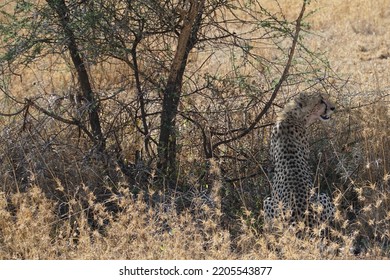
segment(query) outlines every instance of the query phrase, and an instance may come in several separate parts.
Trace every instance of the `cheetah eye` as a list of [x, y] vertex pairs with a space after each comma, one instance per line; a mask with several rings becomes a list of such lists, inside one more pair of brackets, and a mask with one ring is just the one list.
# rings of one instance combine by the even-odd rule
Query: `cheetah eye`
[[327, 110], [328, 106], [328, 103], [323, 99], [322, 98], [320, 104], [324, 104]]
[[[328, 109], [328, 105], [324, 100], [325, 99], [321, 99], [321, 104], [323, 104], [327, 107], [325, 108]], [[329, 108], [332, 112], [333, 111], [336, 109], [334, 108], [336, 107], [332, 106], [330, 107]]]

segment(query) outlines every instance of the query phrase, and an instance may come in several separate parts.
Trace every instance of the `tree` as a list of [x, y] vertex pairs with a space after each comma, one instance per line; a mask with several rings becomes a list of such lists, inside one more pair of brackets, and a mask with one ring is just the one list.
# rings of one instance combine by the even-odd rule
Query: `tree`
[[[315, 86], [318, 73], [317, 58], [304, 46], [302, 34], [304, 14], [307, 1], [303, 1], [301, 10], [295, 20], [288, 20], [279, 8], [271, 10], [264, 7], [260, 1], [194, 0], [146, 0], [102, 0], [92, 1], [60, 0], [34, 1], [14, 0], [4, 5], [0, 28], [2, 54], [0, 58], [4, 77], [11, 77], [27, 68], [35, 68], [41, 61], [58, 55], [68, 65], [77, 82], [76, 96], [84, 102], [81, 114], [75, 114], [70, 110], [55, 112], [42, 103], [42, 95], [28, 96], [24, 99], [10, 87], [2, 87], [3, 93], [22, 107], [14, 113], [31, 114], [31, 108], [60, 122], [75, 127], [87, 136], [97, 151], [109, 153], [105, 147], [110, 146], [122, 156], [126, 152], [122, 147], [140, 135], [143, 142], [142, 149], [148, 162], [156, 165], [158, 181], [163, 185], [176, 186], [179, 168], [178, 157], [196, 150], [196, 156], [208, 161], [211, 157], [237, 160], [239, 154], [248, 158], [239, 146], [245, 137], [254, 137], [258, 130], [268, 127], [267, 115], [281, 91], [294, 88]], [[100, 84], [94, 83], [98, 71], [107, 72], [106, 65], [126, 65], [126, 74], [119, 85], [107, 83]], [[272, 49], [272, 55], [267, 54], [267, 49]], [[49, 77], [53, 74], [47, 67]]]
[[178, 38], [176, 50], [164, 91], [162, 107], [159, 142], [158, 147], [158, 163], [157, 167], [163, 178], [166, 179], [169, 185], [174, 185], [176, 182], [176, 172], [177, 174], [176, 161], [177, 151], [176, 144], [176, 129], [175, 120], [177, 116], [179, 103], [182, 92], [183, 78], [189, 54], [197, 42], [197, 38], [202, 18], [205, 1], [191, 0], [189, 10], [183, 12], [183, 23]]
[[[76, 98], [86, 103], [86, 111], [88, 115], [88, 119], [91, 130], [90, 132], [81, 121], [77, 119], [67, 120], [57, 115], [58, 120], [78, 126], [82, 130], [90, 137], [97, 151], [103, 152], [105, 148], [105, 139], [103, 134], [98, 111], [100, 111], [90, 82], [90, 78], [86, 68], [86, 62], [83, 58], [83, 53], [78, 44], [78, 39], [74, 30], [75, 27], [71, 17], [71, 13], [64, 0], [47, 0], [47, 6], [31, 1], [14, 1], [14, 6], [13, 13], [3, 13], [4, 20], [1, 26], [2, 34], [5, 44], [2, 49], [6, 49], [0, 60], [8, 64], [11, 73], [21, 66], [28, 66], [41, 57], [45, 57], [57, 52], [65, 46], [73, 63], [81, 93]], [[42, 108], [31, 99], [26, 98], [25, 109], [31, 106], [36, 108], [40, 111], [53, 116], [53, 114]], [[9, 2], [3, 5], [8, 8]]]
[[103, 152], [105, 148], [105, 140], [103, 135], [99, 117], [98, 108], [87, 71], [85, 65], [85, 63], [80, 52], [77, 44], [75, 35], [72, 29], [71, 20], [69, 16], [70, 12], [64, 0], [46, 0], [49, 6], [56, 14], [64, 36], [64, 40], [77, 73], [79, 83], [82, 94], [81, 98], [82, 98], [88, 103], [88, 109], [89, 121], [93, 137], [96, 147], [99, 152]]

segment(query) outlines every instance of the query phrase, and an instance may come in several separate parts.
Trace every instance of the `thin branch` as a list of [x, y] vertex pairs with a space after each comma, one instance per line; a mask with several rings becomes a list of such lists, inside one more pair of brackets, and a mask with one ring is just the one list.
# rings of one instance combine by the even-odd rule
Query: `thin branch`
[[59, 116], [41, 107], [31, 100], [26, 98], [26, 108], [30, 107], [30, 106], [34, 108], [38, 111], [54, 119], [63, 123], [64, 123], [77, 126], [80, 129], [93, 141], [95, 141], [95, 139], [92, 133], [88, 131], [88, 129], [83, 125], [82, 125], [80, 121], [76, 119], [69, 120]]
[[140, 21], [139, 26], [140, 31], [138, 33], [134, 33], [135, 39], [131, 51], [132, 60], [134, 68], [134, 74], [137, 92], [137, 95], [141, 112], [141, 119], [143, 127], [143, 133], [145, 136], [144, 141], [144, 145], [146, 153], [150, 158], [151, 154], [149, 150], [149, 127], [147, 122], [146, 113], [146, 106], [144, 97], [144, 93], [141, 86], [140, 71], [139, 73], [138, 59], [137, 48], [142, 39], [142, 35], [143, 25], [142, 21]]
[[23, 108], [13, 113], [4, 113], [0, 112], [0, 116], [5, 117], [10, 117], [18, 115], [25, 111], [28, 107], [28, 105], [25, 105]]
[[276, 97], [282, 85], [287, 78], [288, 77], [293, 57], [294, 57], [296, 46], [298, 42], [299, 38], [299, 34], [301, 29], [301, 25], [306, 6], [306, 1], [304, 1], [299, 15], [296, 21], [296, 25], [291, 48], [289, 53], [287, 62], [283, 72], [279, 81], [276, 85], [269, 100], [265, 105], [263, 109], [255, 119], [253, 123], [242, 132], [239, 134], [228, 139], [226, 139], [216, 143], [212, 146], [212, 151], [221, 145], [226, 144], [239, 139], [245, 136], [251, 132], [255, 128], [257, 124], [263, 117], [272, 105], [272, 104]]

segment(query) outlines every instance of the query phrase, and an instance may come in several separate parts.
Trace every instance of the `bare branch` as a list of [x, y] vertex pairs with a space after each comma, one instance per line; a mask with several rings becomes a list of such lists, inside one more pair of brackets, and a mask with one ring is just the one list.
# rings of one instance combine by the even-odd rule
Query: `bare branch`
[[41, 107], [34, 102], [30, 99], [26, 98], [26, 109], [30, 106], [34, 108], [40, 112], [56, 120], [67, 124], [74, 125], [81, 129], [92, 141], [96, 141], [92, 133], [88, 131], [88, 130], [79, 120], [75, 119], [69, 120], [55, 114]]
[[223, 140], [214, 144], [212, 147], [213, 150], [222, 145], [239, 139], [245, 136], [252, 131], [267, 112], [271, 106], [277, 95], [282, 85], [287, 78], [288, 77], [293, 57], [294, 57], [296, 46], [298, 42], [299, 38], [299, 34], [301, 29], [301, 25], [306, 6], [306, 1], [304, 1], [299, 15], [296, 21], [296, 25], [292, 43], [287, 62], [281, 77], [275, 87], [270, 98], [262, 110], [257, 116], [252, 124], [239, 134], [228, 139]]

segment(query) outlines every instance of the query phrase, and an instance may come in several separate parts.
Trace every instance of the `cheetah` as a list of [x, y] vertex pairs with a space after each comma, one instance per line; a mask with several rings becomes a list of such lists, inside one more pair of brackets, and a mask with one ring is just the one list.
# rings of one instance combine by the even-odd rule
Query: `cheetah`
[[270, 221], [277, 217], [284, 217], [291, 224], [302, 221], [310, 228], [321, 222], [328, 222], [333, 220], [335, 209], [331, 200], [326, 194], [319, 194], [314, 185], [313, 175], [309, 165], [309, 148], [306, 133], [307, 127], [317, 120], [326, 121], [330, 119], [330, 115], [334, 112], [335, 107], [325, 96], [318, 93], [310, 94], [301, 93], [298, 97], [288, 103], [278, 117], [271, 134], [270, 154], [274, 167], [274, 174], [271, 180], [271, 196], [264, 200], [264, 204], [265, 222]]

